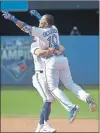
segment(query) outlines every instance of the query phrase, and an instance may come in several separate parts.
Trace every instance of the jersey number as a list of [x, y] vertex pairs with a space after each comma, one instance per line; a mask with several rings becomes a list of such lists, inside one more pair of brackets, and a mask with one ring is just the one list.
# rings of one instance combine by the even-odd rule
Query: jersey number
[[55, 46], [54, 47], [58, 46], [57, 36], [54, 34], [52, 35], [47, 39], [49, 42], [49, 47]]

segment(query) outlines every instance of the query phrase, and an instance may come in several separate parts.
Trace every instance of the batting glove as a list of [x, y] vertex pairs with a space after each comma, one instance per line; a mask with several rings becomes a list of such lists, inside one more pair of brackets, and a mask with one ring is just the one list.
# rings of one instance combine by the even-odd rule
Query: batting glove
[[6, 11], [2, 11], [3, 15], [2, 15], [4, 18], [9, 20], [12, 21], [15, 17], [10, 14], [10, 13]]
[[38, 13], [39, 12], [35, 10], [31, 10], [29, 13], [32, 15], [36, 16], [39, 20], [43, 17]]

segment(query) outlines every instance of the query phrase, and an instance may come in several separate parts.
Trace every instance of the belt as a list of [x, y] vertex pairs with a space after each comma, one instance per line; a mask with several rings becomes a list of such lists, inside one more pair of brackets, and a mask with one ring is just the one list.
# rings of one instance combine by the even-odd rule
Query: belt
[[36, 73], [43, 73], [43, 70], [35, 70]]

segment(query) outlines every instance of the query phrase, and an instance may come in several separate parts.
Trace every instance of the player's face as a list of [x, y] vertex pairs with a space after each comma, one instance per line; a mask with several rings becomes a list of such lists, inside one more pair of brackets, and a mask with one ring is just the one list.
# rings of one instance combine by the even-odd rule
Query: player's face
[[39, 27], [42, 28], [47, 28], [48, 24], [46, 20], [46, 16], [43, 16], [39, 22]]

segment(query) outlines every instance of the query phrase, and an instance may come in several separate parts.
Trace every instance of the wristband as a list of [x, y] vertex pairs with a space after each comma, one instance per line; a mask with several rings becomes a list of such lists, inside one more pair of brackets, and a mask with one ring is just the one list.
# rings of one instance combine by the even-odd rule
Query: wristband
[[38, 13], [36, 16], [39, 20], [43, 17]]
[[17, 24], [19, 20], [18, 19], [14, 17], [12, 21], [16, 24]]

